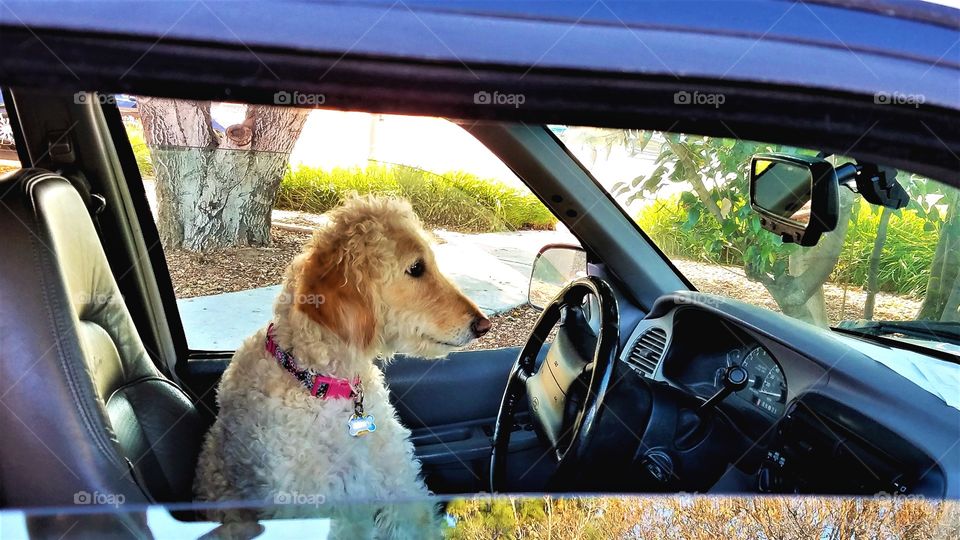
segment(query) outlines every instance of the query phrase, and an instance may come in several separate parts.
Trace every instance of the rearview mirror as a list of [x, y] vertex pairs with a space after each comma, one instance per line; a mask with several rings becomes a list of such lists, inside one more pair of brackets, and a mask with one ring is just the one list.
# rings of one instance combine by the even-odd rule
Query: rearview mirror
[[585, 251], [581, 248], [576, 246], [563, 244], [551, 244], [541, 248], [533, 263], [528, 293], [528, 302], [534, 307], [542, 309], [554, 299], [563, 287], [575, 279], [586, 275], [587, 268]]
[[808, 156], [773, 153], [753, 155], [750, 171], [750, 194], [751, 206], [760, 216], [760, 223], [763, 228], [781, 236], [784, 242], [798, 243], [803, 246], [815, 246], [823, 233], [834, 230], [838, 224], [839, 212], [838, 179], [833, 165], [821, 158]]

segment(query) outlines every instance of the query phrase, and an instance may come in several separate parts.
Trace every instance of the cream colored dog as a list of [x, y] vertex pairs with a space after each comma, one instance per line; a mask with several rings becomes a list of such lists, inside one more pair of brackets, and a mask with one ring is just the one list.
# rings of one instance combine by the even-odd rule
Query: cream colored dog
[[319, 230], [286, 272], [282, 292], [275, 303], [273, 324], [248, 338], [235, 354], [218, 387], [219, 416], [207, 436], [198, 464], [195, 486], [197, 498], [203, 501], [259, 501], [273, 504], [266, 517], [321, 515], [327, 508], [334, 513], [337, 501], [373, 504], [336, 524], [344, 535], [355, 537], [420, 537], [438, 530], [434, 504], [400, 504], [404, 499], [422, 500], [427, 493], [407, 430], [397, 418], [375, 358], [400, 352], [423, 357], [438, 357], [486, 333], [491, 325], [474, 303], [440, 273], [421, 224], [407, 201], [367, 197], [354, 198], [327, 214], [331, 222]]

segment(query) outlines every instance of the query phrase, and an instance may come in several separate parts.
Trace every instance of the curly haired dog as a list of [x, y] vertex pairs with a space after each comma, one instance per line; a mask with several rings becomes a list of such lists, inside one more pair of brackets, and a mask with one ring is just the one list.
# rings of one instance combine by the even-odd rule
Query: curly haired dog
[[[438, 357], [485, 334], [492, 325], [479, 308], [439, 271], [425, 234], [409, 203], [396, 199], [355, 197], [328, 213], [329, 223], [320, 229], [286, 271], [281, 294], [275, 303], [273, 323], [247, 339], [236, 352], [218, 388], [219, 416], [206, 437], [194, 482], [197, 499], [207, 501], [257, 500], [272, 503], [270, 518], [303, 515], [303, 507], [285, 503], [313, 504], [338, 501], [383, 502], [422, 498], [427, 492], [407, 429], [401, 425], [389, 401], [382, 372], [373, 360], [399, 352], [424, 357]], [[349, 536], [422, 537], [436, 522], [434, 505], [381, 504], [364, 520], [351, 519]]]

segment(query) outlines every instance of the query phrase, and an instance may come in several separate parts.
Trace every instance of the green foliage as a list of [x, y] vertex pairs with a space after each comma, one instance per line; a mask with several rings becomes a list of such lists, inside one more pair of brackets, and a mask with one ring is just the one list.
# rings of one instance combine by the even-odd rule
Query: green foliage
[[[880, 290], [918, 297], [922, 297], [925, 293], [929, 274], [940, 232], [939, 212], [934, 209], [932, 213], [938, 216], [936, 220], [928, 219], [908, 205], [908, 208], [894, 212], [890, 219], [886, 241], [881, 254], [878, 276]], [[832, 277], [833, 281], [858, 286], [865, 286], [867, 281], [869, 261], [873, 248], [882, 209], [862, 201], [854, 211], [840, 261]]]
[[740, 140], [691, 136], [664, 132], [665, 142], [654, 164], [655, 168], [649, 176], [641, 176], [613, 187], [614, 194], [630, 194], [627, 201], [654, 197], [663, 186], [672, 183], [688, 183], [694, 188], [669, 201], [655, 201], [652, 212], [649, 207], [637, 218], [642, 228], [653, 236], [662, 249], [677, 256], [718, 263], [742, 266], [754, 273], [783, 274], [786, 270], [789, 256], [796, 247], [783, 244], [778, 237], [762, 232], [758, 215], [749, 206], [748, 172], [749, 160], [754, 153], [781, 150], [780, 147]]
[[131, 145], [142, 177], [151, 177], [155, 176], [154, 169], [149, 149], [146, 142], [142, 125], [138, 122], [125, 121], [124, 124]]
[[[614, 185], [614, 194], [629, 195], [628, 199], [655, 199], [658, 191], [669, 183], [687, 182], [693, 189], [666, 200], [655, 200], [636, 216], [638, 223], [668, 255], [713, 263], [743, 266], [750, 275], [782, 276], [787, 272], [790, 255], [801, 249], [792, 244], [785, 244], [776, 236], [761, 229], [758, 215], [749, 206], [749, 159], [756, 152], [809, 153], [813, 151], [737, 140], [664, 133], [665, 142], [651, 175]], [[878, 283], [881, 291], [920, 297], [924, 294], [941, 224], [942, 186], [921, 177], [902, 174], [900, 180], [912, 197], [908, 207], [893, 214], [879, 264]], [[881, 209], [857, 198], [850, 215], [850, 226], [836, 267], [832, 269], [831, 282], [861, 287], [867, 284], [870, 259], [877, 233]]]
[[[742, 255], [771, 258], [770, 252], [764, 252], [764, 243], [756, 244], [742, 229], [726, 236], [719, 221], [708, 217], [695, 220], [692, 224], [681, 200], [688, 193], [662, 201], [657, 201], [644, 208], [636, 217], [638, 224], [668, 256], [684, 258], [720, 264], [743, 265]], [[892, 214], [887, 237], [881, 256], [878, 274], [878, 283], [882, 291], [919, 297], [925, 293], [927, 278], [939, 235], [939, 225], [929, 225], [933, 222], [909, 207]], [[861, 287], [866, 285], [870, 258], [877, 232], [881, 209], [861, 200], [852, 212], [850, 226], [838, 264], [831, 278], [831, 282]], [[769, 237], [769, 243], [777, 253], [790, 246], [785, 246], [772, 234], [751, 229], [751, 233]]]
[[325, 170], [316, 168], [300, 167], [287, 173], [279, 187], [276, 208], [316, 213], [322, 213], [338, 205], [348, 193], [391, 195], [407, 198], [423, 221], [429, 226], [471, 232], [490, 232], [527, 229], [552, 229], [557, 220], [534, 195], [522, 192], [491, 179], [484, 179], [459, 171], [439, 175], [411, 167], [371, 165], [364, 169], [358, 168]]

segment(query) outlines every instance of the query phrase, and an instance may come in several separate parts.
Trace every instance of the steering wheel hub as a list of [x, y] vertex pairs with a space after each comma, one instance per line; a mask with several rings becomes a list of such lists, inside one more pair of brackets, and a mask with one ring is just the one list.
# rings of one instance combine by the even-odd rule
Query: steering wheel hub
[[[544, 310], [534, 327], [508, 378], [496, 424], [491, 462], [491, 491], [498, 491], [504, 488], [510, 436], [514, 425], [514, 416], [526, 395], [536, 431], [546, 440], [559, 465], [578, 459], [578, 450], [590, 436], [615, 364], [619, 341], [619, 312], [612, 288], [600, 278], [589, 276], [576, 279], [566, 286]], [[557, 333], [557, 339], [541, 364], [536, 364], [539, 354], [551, 331], [562, 319], [567, 332]], [[594, 297], [599, 321], [598, 330], [594, 332], [583, 313], [584, 302], [588, 296]]]

